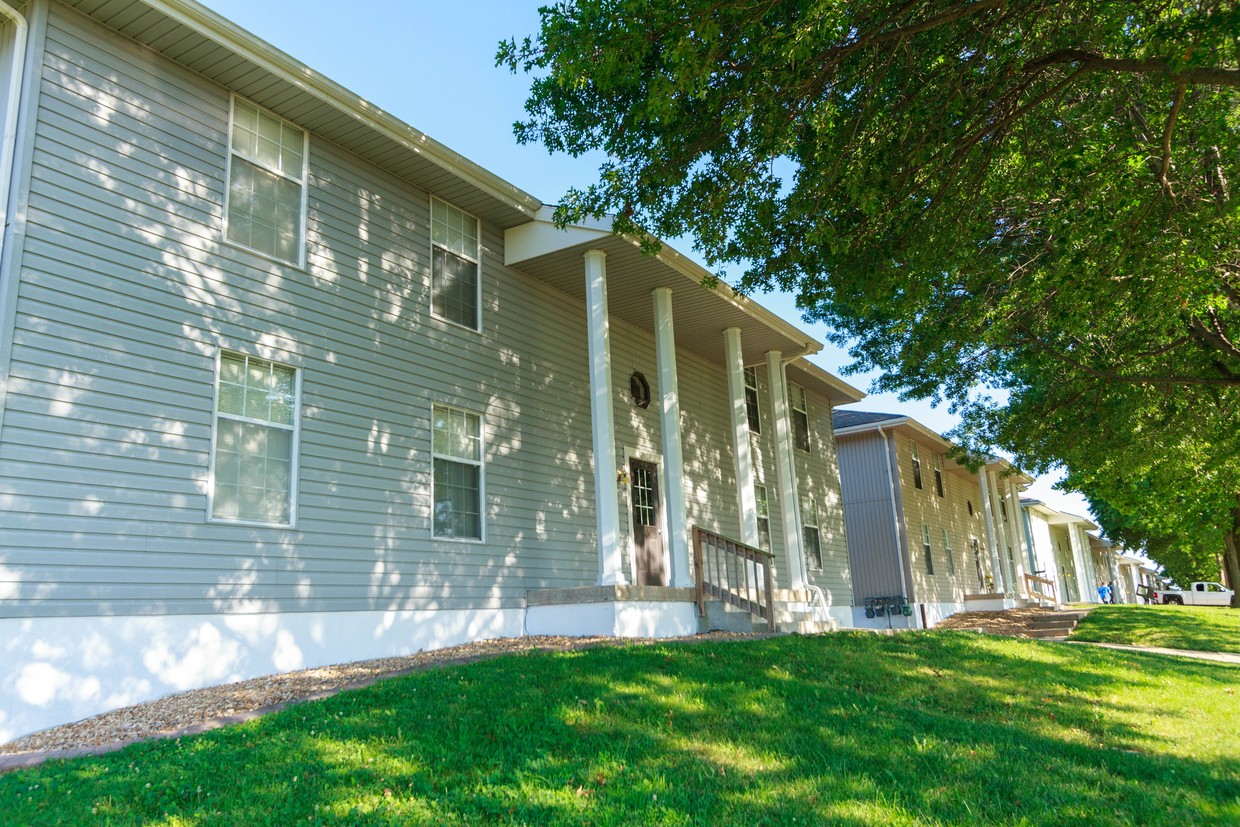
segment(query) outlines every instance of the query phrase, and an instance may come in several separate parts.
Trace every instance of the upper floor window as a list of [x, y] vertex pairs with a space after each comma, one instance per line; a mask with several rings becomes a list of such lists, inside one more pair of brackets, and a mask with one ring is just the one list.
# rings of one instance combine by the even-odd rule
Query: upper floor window
[[942, 461], [942, 456], [936, 453], [933, 456], [934, 476], [936, 492], [939, 497], [945, 497]]
[[804, 388], [794, 383], [789, 383], [793, 439], [795, 448], [804, 451], [810, 451], [809, 421], [806, 394]]
[[1000, 511], [1002, 520], [1006, 522], [1008, 518], [1006, 503], [1001, 499], [999, 502]]
[[760, 433], [760, 415], [758, 391], [758, 384], [756, 368], [749, 367], [744, 369], [745, 399], [749, 429], [753, 433]]
[[302, 265], [304, 246], [308, 135], [305, 131], [243, 99], [233, 97], [232, 102], [225, 237], [229, 241], [298, 266]]
[[771, 548], [771, 535], [770, 530], [769, 507], [766, 487], [762, 485], [754, 485], [759, 543], [759, 549], [769, 552]]
[[298, 433], [299, 375], [294, 368], [236, 353], [225, 352], [220, 355], [218, 370], [210, 513], [213, 519], [284, 526], [292, 525], [296, 483], [295, 457]]
[[479, 311], [481, 299], [479, 223], [477, 219], [445, 202], [432, 198], [431, 207], [432, 269], [431, 284], [431, 310], [434, 315], [474, 330], [480, 329]]
[[914, 487], [921, 490], [923, 487], [921, 463], [920, 459], [919, 446], [915, 443], [911, 443], [911, 455]]
[[432, 482], [433, 534], [437, 537], [478, 540], [483, 538], [482, 506], [483, 496], [483, 472], [482, 419], [478, 414], [436, 403], [433, 407], [432, 424], [433, 477]]
[[820, 532], [816, 507], [813, 501], [803, 500], [801, 504], [801, 519], [803, 530], [804, 549], [807, 566], [812, 570], [822, 570], [822, 561]]

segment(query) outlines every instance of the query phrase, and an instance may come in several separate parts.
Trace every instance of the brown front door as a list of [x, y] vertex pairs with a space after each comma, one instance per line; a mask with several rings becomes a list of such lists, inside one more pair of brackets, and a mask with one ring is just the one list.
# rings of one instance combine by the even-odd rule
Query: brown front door
[[665, 586], [666, 582], [662, 538], [660, 531], [660, 497], [657, 468], [656, 464], [636, 459], [630, 459], [633, 538], [636, 555], [636, 579], [638, 585]]

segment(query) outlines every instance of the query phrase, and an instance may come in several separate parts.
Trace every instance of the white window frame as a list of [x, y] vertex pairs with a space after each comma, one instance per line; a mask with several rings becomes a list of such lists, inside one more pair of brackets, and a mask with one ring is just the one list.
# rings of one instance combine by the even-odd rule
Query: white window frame
[[936, 492], [939, 497], [945, 497], [946, 482], [943, 470], [942, 455], [937, 452], [933, 452], [933, 469], [935, 480], [935, 488]]
[[924, 558], [924, 564], [927, 576], [935, 576], [932, 554], [932, 548], [930, 536], [930, 532], [928, 524], [922, 524], [922, 547]]
[[924, 490], [924, 476], [920, 458], [920, 452], [918, 444], [910, 441], [914, 488], [918, 490]]
[[[800, 505], [800, 513], [802, 532], [813, 530], [817, 536], [818, 559], [816, 567], [807, 549], [804, 550], [805, 565], [807, 570], [818, 572], [824, 571], [821, 529], [816, 506], [816, 502], [811, 499], [802, 499]], [[812, 518], [812, 522], [806, 519], [807, 506], [809, 514]]]
[[[812, 452], [813, 441], [809, 415], [808, 396], [803, 386], [789, 382], [789, 407], [792, 412], [791, 425], [793, 447], [797, 450], [806, 453]], [[805, 448], [797, 444], [797, 416], [799, 412], [804, 418]], [[803, 407], [799, 408], [795, 404], [799, 392]]]
[[[306, 266], [308, 196], [309, 184], [309, 131], [246, 98], [233, 94], [230, 98], [227, 144], [227, 157], [225, 170], [222, 239], [225, 244], [272, 261], [304, 270]], [[239, 156], [245, 161], [285, 179], [296, 182], [302, 187], [299, 208], [298, 255], [295, 261], [256, 249], [229, 238], [229, 218], [230, 214], [232, 169], [234, 156]], [[301, 178], [297, 179], [280, 170], [273, 169], [260, 161], [234, 149], [233, 143], [236, 103], [239, 98], [262, 112], [301, 131], [303, 137]]]
[[[760, 396], [758, 390], [757, 368], [753, 367], [743, 368], [745, 393], [746, 417], [750, 433], [755, 434], [761, 434], [761, 415]], [[751, 406], [754, 414], [753, 419], [749, 417]]]
[[[769, 502], [767, 485], [755, 483], [754, 488], [756, 522], [758, 531], [759, 549], [768, 552], [772, 552], [773, 542], [770, 527]], [[766, 525], [766, 546], [762, 546], [762, 525], [764, 521]], [[767, 514], [763, 517], [762, 510], [765, 506]]]
[[[431, 458], [430, 479], [431, 487], [430, 508], [430, 531], [432, 539], [437, 542], [447, 542], [481, 544], [486, 542], [487, 524], [486, 515], [486, 463], [487, 433], [485, 416], [481, 412], [450, 403], [432, 402], [429, 433]], [[479, 537], [442, 536], [436, 533], [434, 511], [436, 504], [434, 462], [436, 458], [467, 465], [476, 465], [479, 469], [479, 489], [478, 493], [479, 523]], [[479, 441], [478, 461], [471, 460], [451, 455], [436, 453], [434, 443], [434, 416], [437, 408], [478, 417]]]
[[[215, 354], [211, 436], [208, 476], [206, 522], [216, 524], [279, 528], [296, 528], [297, 510], [299, 496], [299, 467], [301, 424], [303, 370], [298, 366], [233, 349], [217, 348]], [[221, 418], [292, 431], [290, 451], [289, 522], [273, 522], [236, 519], [215, 516], [214, 510], [216, 486], [216, 463], [219, 438], [219, 425]], [[293, 423], [291, 427], [278, 423], [231, 414], [222, 413], [219, 406], [223, 359], [225, 354], [267, 362], [294, 370]]]
[[[428, 226], [428, 240], [430, 248], [430, 267], [428, 304], [431, 317], [455, 327], [477, 333], [481, 333], [483, 329], [483, 269], [481, 257], [481, 222], [479, 218], [444, 199], [431, 195], [429, 199]], [[460, 255], [454, 251], [437, 244], [434, 240], [434, 210], [437, 202], [475, 221], [475, 251], [472, 259], [465, 257], [476, 265], [475, 304], [475, 326], [466, 325], [434, 311], [435, 277], [434, 255], [436, 248], [441, 247], [450, 255]]]
[[954, 576], [956, 573], [954, 554], [951, 543], [950, 534], [947, 529], [943, 529], [943, 537], [945, 553], [947, 560], [948, 573]]

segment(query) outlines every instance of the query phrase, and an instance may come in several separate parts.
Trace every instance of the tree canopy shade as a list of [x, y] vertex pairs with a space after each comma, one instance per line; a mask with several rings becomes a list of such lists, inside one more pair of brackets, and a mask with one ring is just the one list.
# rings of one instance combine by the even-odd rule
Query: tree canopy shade
[[[592, 185], [569, 193], [558, 214], [562, 220], [615, 212], [620, 231], [664, 237], [692, 235], [712, 267], [740, 266], [742, 291], [776, 286], [795, 292], [803, 313], [830, 326], [835, 342], [850, 346], [855, 370], [881, 369], [880, 389], [953, 401], [973, 438], [1007, 448], [1029, 465], [1063, 462], [1074, 472], [1101, 466], [1100, 454], [1062, 450], [1069, 436], [1085, 447], [1109, 444], [1129, 460], [1176, 453], [1141, 449], [1141, 441], [1193, 418], [1201, 434], [1240, 430], [1240, 170], [1240, 5], [1233, 0], [1117, 3], [1106, 0], [910, 0], [569, 0], [543, 9], [537, 36], [500, 45], [499, 62], [534, 77], [518, 139], [574, 154], [601, 148], [609, 157]], [[1235, 440], [1194, 437], [1191, 467], [1234, 468]], [[1006, 407], [972, 398], [978, 386], [1007, 387], [1015, 394]], [[1053, 414], [1061, 438], [1029, 418]], [[1124, 478], [1135, 481], [1144, 465], [1139, 461]]]

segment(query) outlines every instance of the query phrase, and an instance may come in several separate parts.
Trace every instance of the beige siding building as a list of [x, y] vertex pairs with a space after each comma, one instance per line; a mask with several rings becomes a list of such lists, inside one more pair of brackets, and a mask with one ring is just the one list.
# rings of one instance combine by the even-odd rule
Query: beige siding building
[[[976, 472], [948, 457], [952, 444], [913, 419], [900, 415], [837, 410], [834, 419], [844, 497], [844, 511], [858, 624], [927, 627], [958, 611], [1016, 606], [1023, 593], [1029, 546], [1019, 504], [1019, 489], [1032, 481], [1001, 460], [993, 460]], [[874, 617], [865, 610], [890, 597], [900, 597], [912, 609], [908, 618]]]

